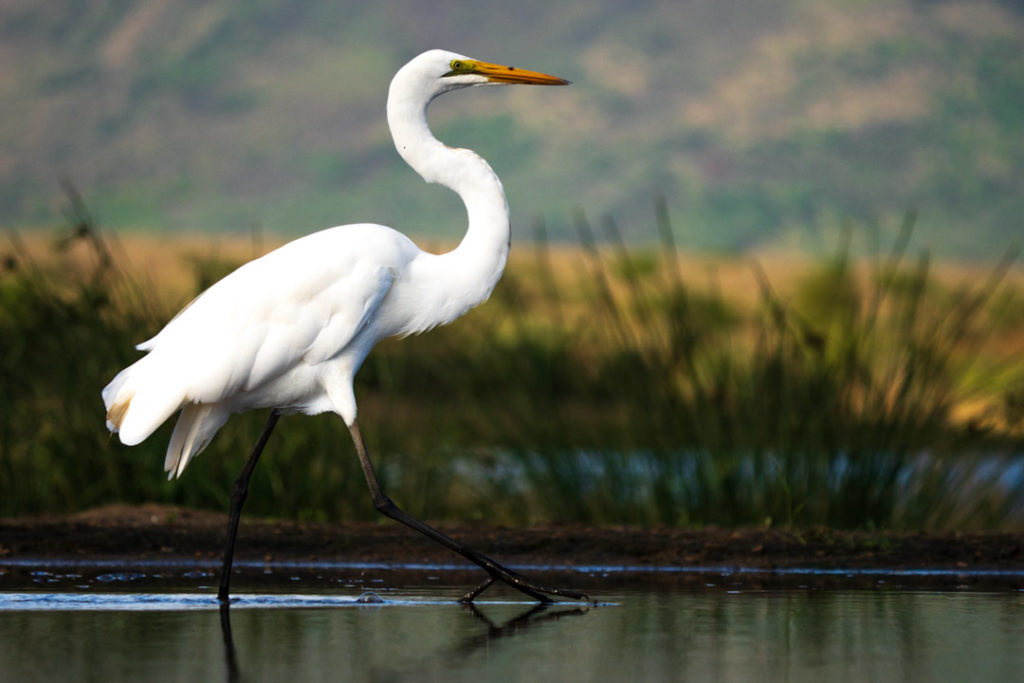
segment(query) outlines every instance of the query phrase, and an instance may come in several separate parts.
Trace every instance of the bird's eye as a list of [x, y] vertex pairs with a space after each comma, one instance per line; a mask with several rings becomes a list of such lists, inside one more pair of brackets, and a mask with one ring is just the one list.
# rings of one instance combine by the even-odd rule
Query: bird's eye
[[454, 59], [449, 62], [450, 70], [443, 76], [448, 77], [452, 77], [474, 73], [474, 62], [460, 59]]

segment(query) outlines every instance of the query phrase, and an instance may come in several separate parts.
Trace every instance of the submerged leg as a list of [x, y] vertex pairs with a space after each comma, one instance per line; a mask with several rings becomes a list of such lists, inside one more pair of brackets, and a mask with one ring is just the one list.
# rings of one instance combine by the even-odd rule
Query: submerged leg
[[229, 598], [229, 588], [235, 541], [237, 534], [242, 506], [247, 496], [249, 480], [260, 456], [280, 416], [276, 411], [272, 411], [256, 444], [248, 460], [233, 485], [227, 535], [223, 558], [220, 585], [218, 593], [218, 600], [225, 603]]
[[357, 424], [353, 422], [349, 427], [365, 477], [371, 493], [374, 505], [381, 513], [423, 534], [459, 554], [484, 569], [490, 576], [482, 584], [465, 595], [459, 602], [470, 603], [496, 580], [500, 580], [542, 603], [550, 603], [552, 595], [581, 600], [590, 600], [586, 594], [542, 586], [534, 583], [517, 573], [508, 569], [487, 557], [458, 542], [400, 509], [381, 489]]

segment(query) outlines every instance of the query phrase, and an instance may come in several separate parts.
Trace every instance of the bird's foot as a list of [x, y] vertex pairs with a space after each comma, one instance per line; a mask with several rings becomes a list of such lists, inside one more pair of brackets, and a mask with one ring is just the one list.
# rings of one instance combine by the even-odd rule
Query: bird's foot
[[463, 604], [471, 604], [481, 593], [492, 585], [495, 581], [499, 580], [543, 604], [550, 604], [554, 601], [552, 596], [560, 597], [588, 602], [593, 602], [586, 593], [542, 586], [534, 583], [519, 574], [506, 570], [506, 572], [498, 572], [490, 574], [482, 583], [462, 597], [459, 602]]

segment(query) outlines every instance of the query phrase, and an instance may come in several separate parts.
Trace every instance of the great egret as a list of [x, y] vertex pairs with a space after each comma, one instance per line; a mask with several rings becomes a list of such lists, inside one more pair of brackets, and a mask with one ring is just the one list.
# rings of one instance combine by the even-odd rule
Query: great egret
[[297, 239], [243, 266], [210, 287], [149, 340], [136, 347], [149, 353], [121, 372], [102, 390], [108, 428], [126, 445], [139, 444], [176, 411], [181, 410], [166, 453], [165, 470], [177, 477], [233, 413], [269, 408], [271, 412], [262, 434], [234, 485], [218, 598], [227, 602], [235, 538], [251, 472], [281, 414], [336, 412], [347, 424], [376, 508], [383, 514], [425, 534], [483, 568], [489, 577], [462, 599], [468, 603], [497, 579], [538, 600], [549, 603], [553, 595], [585, 600], [585, 594], [538, 585], [447, 536], [398, 508], [381, 490], [359, 429], [352, 379], [374, 345], [384, 338], [419, 333], [452, 321], [487, 299], [503, 272], [510, 244], [508, 205], [500, 180], [483, 159], [470, 150], [449, 148], [431, 135], [426, 118], [427, 105], [438, 95], [464, 87], [499, 84], [565, 85], [569, 81], [545, 74], [483, 62], [452, 52], [433, 50], [421, 54], [400, 69], [391, 82], [387, 103], [387, 120], [399, 155], [426, 181], [447, 186], [461, 197], [468, 213], [468, 229], [457, 249], [438, 255], [422, 251], [403, 234], [379, 224], [353, 224], [332, 228]]

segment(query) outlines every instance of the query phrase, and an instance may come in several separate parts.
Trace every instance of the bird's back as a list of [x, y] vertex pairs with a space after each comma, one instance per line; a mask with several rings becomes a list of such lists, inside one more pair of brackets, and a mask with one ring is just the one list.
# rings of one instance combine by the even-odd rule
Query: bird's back
[[401, 233], [374, 224], [355, 224], [322, 231], [296, 240], [237, 269], [196, 298], [155, 336], [137, 347], [149, 354], [121, 372], [103, 391], [110, 429], [118, 431], [123, 444], [140, 443], [178, 409], [186, 406], [168, 451], [168, 461], [181, 462], [200, 450], [232, 412], [267, 407], [320, 412], [328, 409], [320, 376], [326, 363], [351, 361], [353, 375], [374, 342], [393, 331], [375, 329], [374, 320], [393, 283], [422, 252]]

